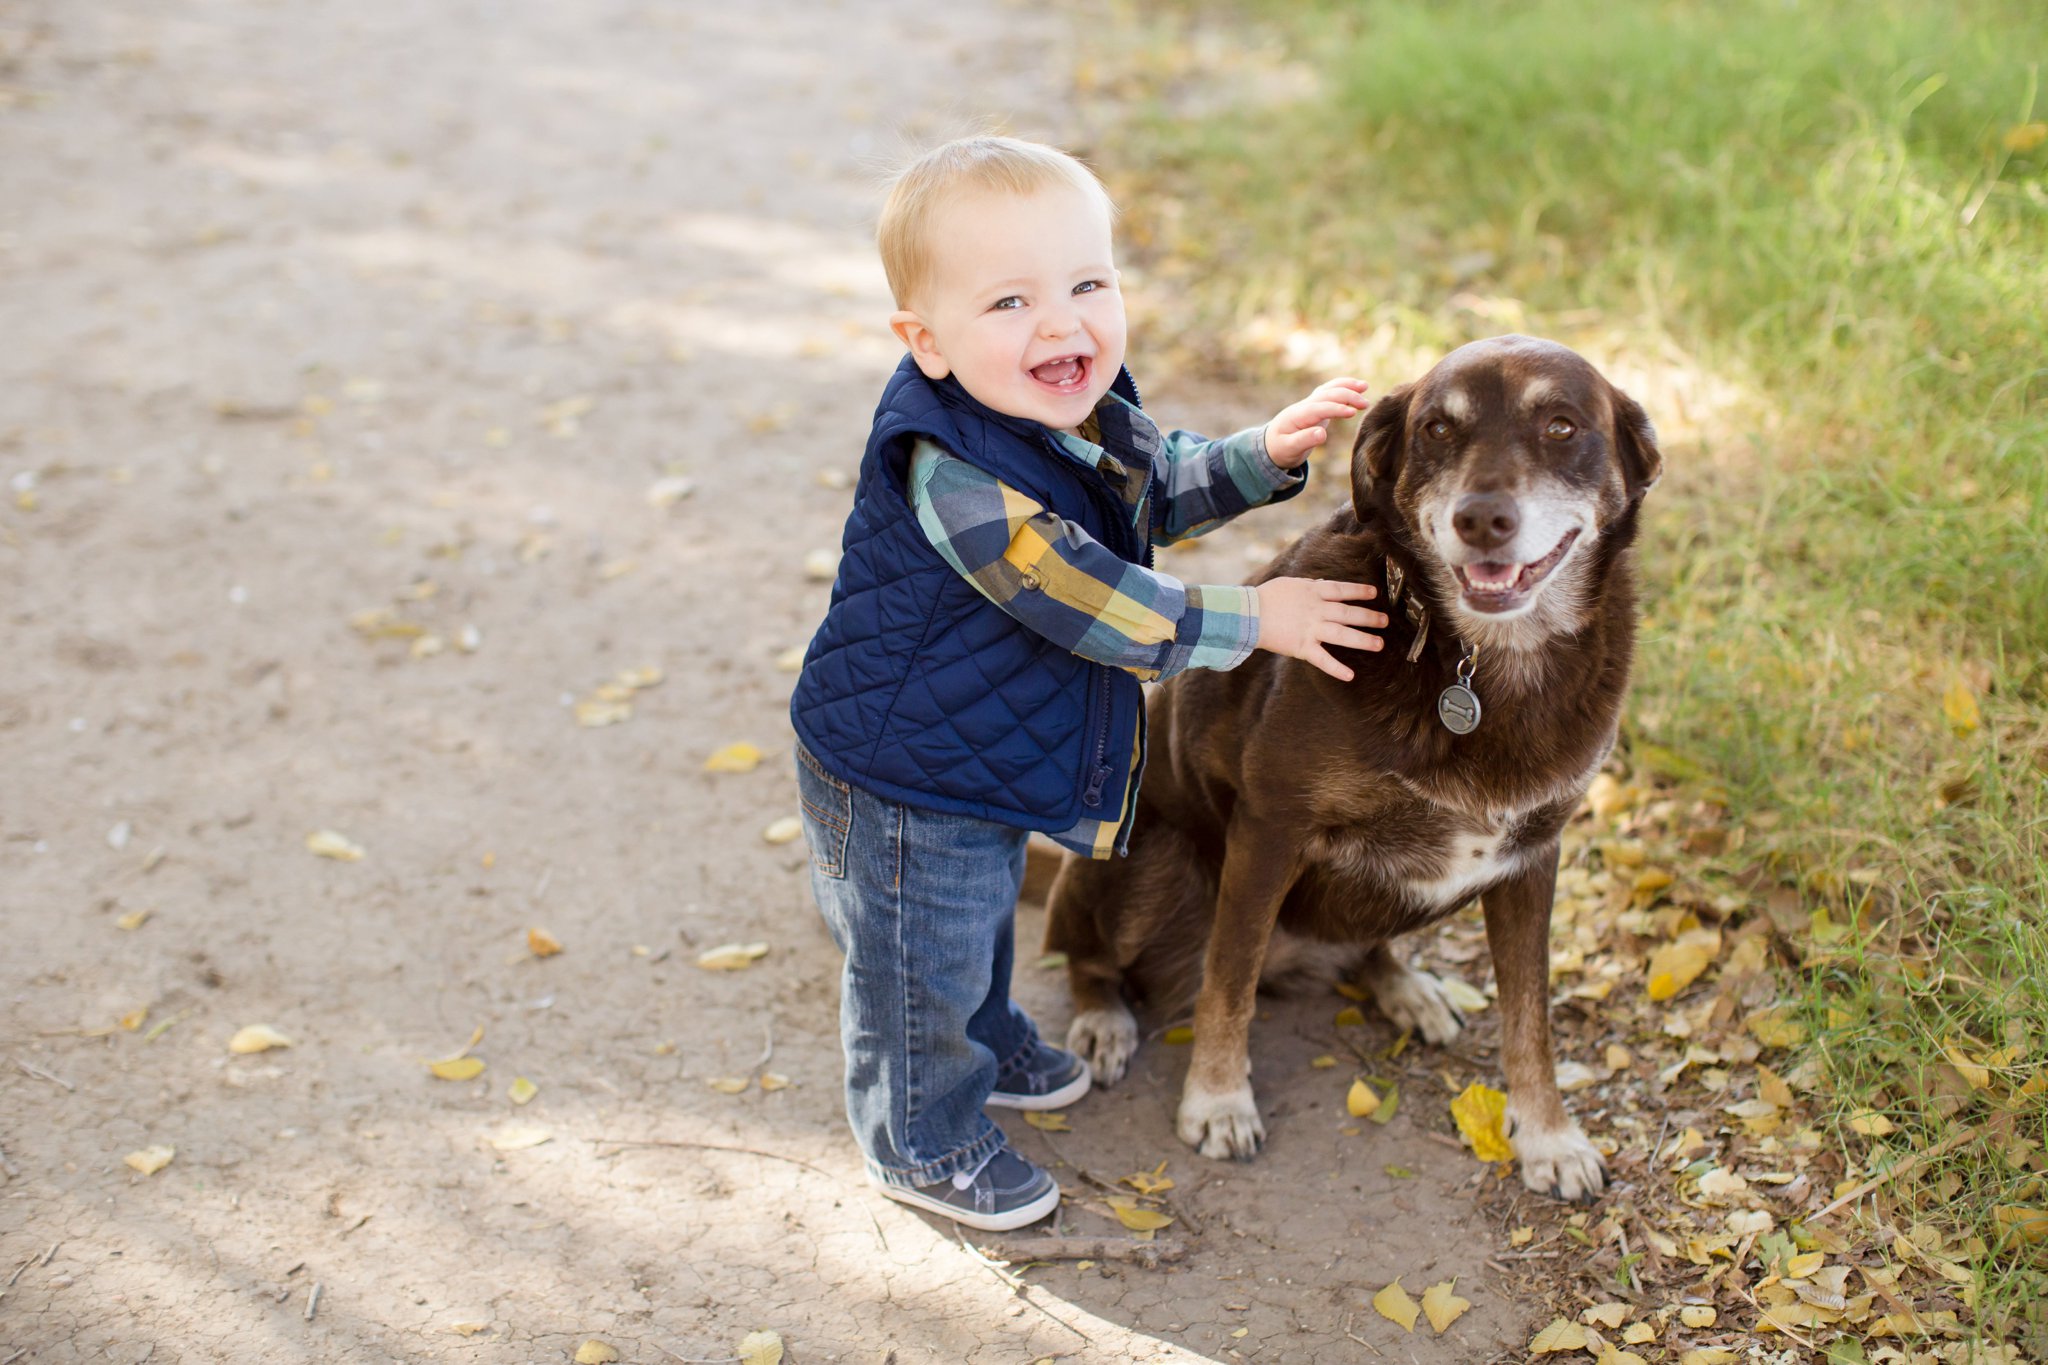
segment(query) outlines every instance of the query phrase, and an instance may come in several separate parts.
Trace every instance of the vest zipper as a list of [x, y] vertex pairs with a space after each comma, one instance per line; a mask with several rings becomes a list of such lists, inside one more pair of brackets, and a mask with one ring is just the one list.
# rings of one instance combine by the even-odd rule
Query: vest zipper
[[1103, 789], [1113, 770], [1106, 762], [1106, 755], [1111, 705], [1109, 680], [1105, 672], [1100, 689], [1101, 701], [1099, 709], [1100, 718], [1096, 726], [1096, 740], [1093, 770], [1082, 797], [1083, 805], [1091, 809], [1099, 808], [1103, 800]]

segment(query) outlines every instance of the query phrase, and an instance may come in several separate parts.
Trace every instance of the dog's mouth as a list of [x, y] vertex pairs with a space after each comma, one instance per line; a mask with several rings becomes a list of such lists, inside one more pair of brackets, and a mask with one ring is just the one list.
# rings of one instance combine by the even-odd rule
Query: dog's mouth
[[1465, 604], [1477, 611], [1495, 613], [1510, 610], [1524, 603], [1534, 590], [1567, 555], [1581, 532], [1575, 527], [1563, 537], [1554, 548], [1539, 560], [1522, 564], [1488, 561], [1454, 567]]
[[1092, 359], [1084, 355], [1071, 355], [1058, 358], [1032, 368], [1029, 372], [1036, 382], [1063, 396], [1085, 391], [1092, 371]]

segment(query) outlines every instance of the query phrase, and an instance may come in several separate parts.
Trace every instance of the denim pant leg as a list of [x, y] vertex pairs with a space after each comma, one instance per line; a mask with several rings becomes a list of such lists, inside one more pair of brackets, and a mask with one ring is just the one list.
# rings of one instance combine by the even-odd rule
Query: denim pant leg
[[799, 746], [797, 768], [806, 834], [813, 854], [813, 887], [826, 922], [846, 958], [842, 982], [841, 1020], [849, 1123], [876, 1179], [898, 1185], [927, 1185], [973, 1169], [1002, 1144], [1004, 1135], [982, 1112], [1001, 1062], [1009, 1061], [1035, 1038], [1029, 1020], [1008, 1001], [1008, 973], [1013, 954], [1015, 900], [1022, 873], [1025, 833], [1003, 825], [900, 805], [838, 781]]

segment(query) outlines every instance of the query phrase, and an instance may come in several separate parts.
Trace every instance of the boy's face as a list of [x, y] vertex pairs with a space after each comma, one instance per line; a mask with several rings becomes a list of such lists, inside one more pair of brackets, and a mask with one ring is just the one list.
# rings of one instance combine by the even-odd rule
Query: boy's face
[[996, 411], [1067, 431], [1080, 425], [1108, 389], [1124, 361], [1126, 322], [1113, 261], [1110, 221], [1105, 205], [1078, 189], [1060, 186], [1025, 195], [978, 191], [963, 193], [940, 205], [932, 220], [933, 270], [922, 296], [890, 320], [924, 374], [936, 380], [952, 373], [972, 396]]

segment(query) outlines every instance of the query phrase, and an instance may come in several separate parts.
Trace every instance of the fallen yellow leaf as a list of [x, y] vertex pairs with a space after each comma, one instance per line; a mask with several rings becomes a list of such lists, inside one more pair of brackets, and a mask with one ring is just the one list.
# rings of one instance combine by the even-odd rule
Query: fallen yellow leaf
[[170, 1145], [155, 1145], [129, 1153], [123, 1160], [126, 1165], [146, 1176], [155, 1174], [169, 1164], [175, 1156], [175, 1147]]
[[563, 944], [546, 930], [538, 927], [530, 927], [527, 933], [526, 940], [529, 950], [535, 957], [544, 958], [555, 955], [563, 951]]
[[513, 1125], [500, 1129], [489, 1137], [490, 1145], [499, 1152], [511, 1152], [529, 1149], [552, 1141], [551, 1130], [541, 1127]]
[[120, 916], [115, 922], [117, 928], [126, 931], [132, 931], [137, 929], [151, 917], [154, 912], [150, 909], [139, 909]]
[[2019, 154], [2030, 152], [2048, 140], [2048, 122], [2033, 121], [2012, 126], [2002, 135], [2002, 145], [2006, 150]]
[[1879, 1137], [1885, 1136], [1895, 1131], [1896, 1125], [1886, 1116], [1873, 1110], [1866, 1109], [1858, 1112], [1849, 1118], [1847, 1125], [1852, 1131], [1864, 1136]]
[[789, 843], [802, 836], [802, 824], [799, 817], [787, 816], [775, 821], [763, 830], [763, 839], [771, 845], [780, 845]]
[[450, 1331], [462, 1336], [472, 1336], [488, 1330], [491, 1325], [487, 1322], [466, 1321], [450, 1324]]
[[1453, 1293], [1455, 1280], [1435, 1284], [1424, 1292], [1421, 1302], [1423, 1312], [1427, 1315], [1434, 1331], [1440, 1334], [1460, 1316], [1471, 1307], [1470, 1301]]
[[1348, 1006], [1337, 1012], [1334, 1021], [1336, 1027], [1363, 1027], [1366, 1021], [1362, 1012], [1357, 1006]]
[[1362, 1079], [1354, 1079], [1347, 1096], [1346, 1105], [1348, 1113], [1354, 1117], [1365, 1117], [1378, 1109], [1381, 1099]]
[[759, 1330], [749, 1334], [738, 1343], [739, 1365], [780, 1365], [784, 1358], [784, 1348], [779, 1334], [771, 1330]]
[[759, 1086], [762, 1091], [771, 1093], [789, 1087], [792, 1083], [788, 1077], [780, 1073], [770, 1072], [763, 1072], [759, 1078]]
[[1510, 1234], [1510, 1242], [1513, 1247], [1523, 1247], [1533, 1241], [1534, 1233], [1533, 1227], [1524, 1226], [1514, 1229]]
[[523, 1106], [530, 1102], [537, 1094], [537, 1086], [525, 1077], [516, 1077], [508, 1089], [508, 1097], [514, 1105]]
[[573, 1358], [577, 1365], [611, 1365], [621, 1359], [619, 1352], [608, 1344], [595, 1339], [583, 1341]]
[[366, 851], [343, 835], [333, 830], [322, 830], [308, 835], [305, 842], [308, 850], [319, 856], [342, 861], [358, 861], [366, 857]]
[[1699, 1305], [1682, 1306], [1679, 1315], [1683, 1325], [1690, 1328], [1704, 1328], [1714, 1326], [1718, 1317], [1717, 1310], [1711, 1306]]
[[744, 969], [768, 953], [769, 945], [764, 942], [748, 944], [735, 943], [722, 945], [707, 951], [699, 956], [697, 964], [700, 968], [719, 971], [732, 971]]
[[718, 1077], [707, 1080], [708, 1086], [718, 1092], [728, 1094], [738, 1094], [747, 1090], [751, 1082], [748, 1077]]
[[148, 1017], [150, 1010], [148, 1006], [143, 1006], [120, 1017], [117, 1022], [122, 1030], [133, 1032], [139, 1030]]
[[659, 685], [664, 679], [665, 675], [662, 669], [657, 666], [648, 665], [624, 670], [617, 675], [616, 682], [621, 685], [634, 690], [644, 690]]
[[1581, 1312], [1580, 1321], [1585, 1324], [1603, 1326], [1617, 1331], [1627, 1319], [1631, 1311], [1629, 1304], [1613, 1301], [1590, 1306]]
[[621, 723], [631, 718], [634, 709], [629, 701], [593, 697], [577, 701], [572, 709], [573, 718], [581, 728], [600, 728]]
[[1334, 1055], [1324, 1054], [1311, 1059], [1310, 1066], [1315, 1069], [1325, 1069], [1334, 1068], [1338, 1063], [1338, 1059]]
[[1943, 696], [1943, 710], [1952, 731], [1959, 736], [1965, 736], [1977, 730], [1981, 722], [1981, 714], [1975, 695], [1965, 679], [1959, 676], [1951, 681]]
[[1680, 993], [1703, 973], [1719, 952], [1721, 936], [1717, 930], [1692, 930], [1671, 944], [1665, 945], [1652, 955], [1648, 967], [1648, 995], [1653, 1002], [1667, 1000]]
[[1806, 1034], [1805, 1028], [1795, 1016], [1790, 1007], [1780, 1006], [1756, 1012], [1747, 1018], [1745, 1026], [1758, 1042], [1767, 1047], [1788, 1048], [1795, 1047], [1804, 1041]]
[[719, 748], [706, 760], [704, 771], [723, 773], [741, 773], [750, 771], [758, 766], [763, 756], [762, 750], [750, 743], [739, 742]]
[[1105, 1201], [1126, 1229], [1138, 1232], [1149, 1232], [1165, 1228], [1175, 1221], [1172, 1217], [1156, 1210], [1138, 1206], [1134, 1200], [1126, 1196], [1109, 1196]]
[[1181, 1025], [1168, 1028], [1163, 1036], [1163, 1041], [1169, 1045], [1184, 1045], [1191, 1044], [1195, 1035], [1192, 1026]]
[[1141, 1195], [1153, 1195], [1174, 1188], [1176, 1182], [1171, 1178], [1163, 1175], [1167, 1162], [1163, 1160], [1152, 1172], [1137, 1172], [1120, 1178], [1120, 1183], [1128, 1184]]
[[275, 1048], [290, 1048], [294, 1046], [293, 1040], [268, 1024], [257, 1024], [242, 1028], [233, 1035], [228, 1044], [229, 1052], [236, 1054], [250, 1054], [263, 1052]]
[[1027, 1124], [1042, 1131], [1051, 1132], [1072, 1132], [1066, 1114], [1058, 1112], [1028, 1111], [1023, 1115]]
[[486, 1070], [486, 1065], [480, 1058], [462, 1056], [428, 1063], [428, 1068], [433, 1075], [442, 1079], [457, 1081], [472, 1079]]
[[1781, 1109], [1793, 1107], [1796, 1098], [1788, 1083], [1769, 1068], [1759, 1064], [1757, 1069], [1759, 1096], [1771, 1105]]
[[1451, 1113], [1460, 1131], [1472, 1145], [1475, 1155], [1486, 1161], [1507, 1161], [1513, 1158], [1514, 1152], [1503, 1131], [1507, 1095], [1475, 1081], [1450, 1104]]
[[1398, 1278], [1380, 1291], [1372, 1299], [1372, 1305], [1382, 1316], [1412, 1332], [1419, 1313], [1418, 1307], [1406, 1292]]
[[2048, 1243], [2048, 1208], [2003, 1205], [1994, 1207], [1994, 1221], [2001, 1230], [2029, 1243]]
[[1981, 1090], [1988, 1089], [1991, 1083], [1991, 1074], [1986, 1066], [1972, 1059], [1951, 1039], [1944, 1039], [1943, 1050], [1949, 1061], [1972, 1089]]
[[1556, 1353], [1586, 1349], [1590, 1340], [1589, 1335], [1583, 1326], [1560, 1318], [1538, 1333], [1531, 1343], [1529, 1349], [1533, 1354]]

